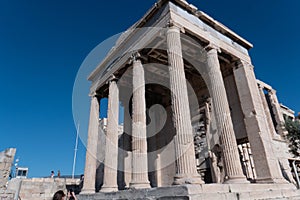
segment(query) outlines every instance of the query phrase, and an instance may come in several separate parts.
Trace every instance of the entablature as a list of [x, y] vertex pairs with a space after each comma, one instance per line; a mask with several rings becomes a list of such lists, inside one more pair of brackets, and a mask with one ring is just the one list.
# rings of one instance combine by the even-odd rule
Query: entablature
[[[212, 43], [216, 45], [220, 48], [224, 58], [228, 55], [234, 59], [241, 59], [247, 62], [251, 63], [251, 60], [248, 54], [248, 49], [253, 46], [245, 40], [241, 38], [231, 31], [224, 26], [214, 20], [204, 13], [198, 10], [192, 5], [180, 0], [160, 0], [147, 12], [145, 16], [120, 36], [115, 45], [105, 58], [91, 74], [88, 78], [92, 83], [91, 92], [95, 91], [101, 87], [106, 82], [110, 75], [123, 67], [128, 63], [131, 56], [134, 51], [139, 51], [146, 47], [156, 39], [164, 41], [166, 39], [161, 35], [164, 35], [164, 28], [166, 28], [171, 21], [181, 26], [184, 34], [193, 36], [198, 39], [200, 45]], [[234, 37], [229, 35], [231, 32]], [[154, 46], [150, 48], [156, 48]]]

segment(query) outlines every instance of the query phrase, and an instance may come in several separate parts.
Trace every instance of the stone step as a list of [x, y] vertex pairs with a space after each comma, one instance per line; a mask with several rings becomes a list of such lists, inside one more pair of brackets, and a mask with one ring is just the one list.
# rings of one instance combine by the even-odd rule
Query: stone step
[[300, 199], [300, 190], [297, 190], [295, 186], [290, 184], [209, 184], [205, 185], [186, 185], [167, 187], [145, 189], [135, 190], [130, 189], [128, 190], [109, 193], [102, 193], [102, 192], [91, 195], [79, 195], [79, 200], [97, 200], [112, 199], [117, 200], [126, 199], [130, 200], [136, 199], [159, 200], [204, 200], [232, 200], [277, 199]]
[[221, 192], [240, 192], [259, 191], [268, 191], [281, 190], [285, 189], [290, 190], [297, 189], [295, 188], [297, 187], [292, 184], [203, 184], [205, 185], [201, 185], [201, 192], [208, 193], [213, 193], [216, 191], [223, 193]]
[[235, 200], [244, 200], [253, 199], [257, 200], [262, 199], [300, 199], [300, 191], [295, 189], [280, 189], [278, 188], [274, 190], [266, 190], [260, 189], [256, 191], [255, 190], [251, 191], [246, 191], [226, 192], [220, 192], [215, 190], [215, 192], [204, 193], [192, 195], [192, 199], [198, 200], [202, 199], [219, 200], [228, 200], [226, 199]]

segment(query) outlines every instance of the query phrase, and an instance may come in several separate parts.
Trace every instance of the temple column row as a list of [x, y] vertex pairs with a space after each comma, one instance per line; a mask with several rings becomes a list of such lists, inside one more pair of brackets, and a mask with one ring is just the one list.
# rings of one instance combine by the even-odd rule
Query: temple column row
[[[133, 86], [132, 113], [132, 172], [130, 186], [132, 188], [150, 188], [150, 183], [148, 180], [147, 140], [146, 129], [146, 113], [145, 90], [144, 70], [141, 62], [135, 53], [132, 60], [133, 66], [133, 80], [132, 78]], [[110, 192], [118, 190], [117, 180], [118, 158], [118, 136], [119, 102], [119, 91], [115, 78], [109, 80], [108, 112], [108, 119], [106, 138], [105, 162], [104, 173], [104, 183], [101, 189], [101, 192]]]
[[[130, 186], [132, 188], [149, 188], [150, 184], [148, 177], [147, 143], [146, 128], [146, 113], [145, 90], [144, 70], [141, 62], [136, 53], [132, 60], [133, 70], [133, 80], [132, 126], [132, 170]], [[112, 192], [118, 190], [117, 180], [118, 160], [118, 131], [119, 109], [119, 90], [116, 77], [112, 77], [108, 82], [109, 84], [107, 124], [105, 154], [104, 174], [103, 183], [101, 190], [101, 192]], [[99, 118], [99, 102], [97, 96], [93, 94], [91, 101], [89, 126], [86, 156], [84, 185], [81, 194], [88, 194], [95, 193], [95, 179], [96, 177], [97, 149]]]
[[[175, 149], [176, 174], [174, 178], [174, 184], [199, 184], [203, 183], [200, 176], [197, 172], [194, 148], [193, 135], [190, 114], [189, 104], [180, 37], [180, 29], [172, 24], [167, 31], [167, 38], [168, 56], [170, 80], [171, 100], [173, 115], [173, 121], [176, 132], [174, 139]], [[209, 48], [207, 51], [207, 64], [210, 94], [213, 100], [214, 110], [218, 126], [225, 164], [226, 175], [228, 176], [227, 183], [235, 182], [241, 183], [246, 182], [241, 166], [227, 98], [219, 62], [218, 57], [218, 53], [216, 48]], [[130, 187], [137, 188], [146, 188], [150, 187], [148, 177], [146, 119], [145, 84], [143, 64], [135, 54], [132, 60], [133, 74], [132, 132], [132, 173]], [[117, 190], [117, 152], [118, 144], [118, 111], [119, 105], [118, 88], [115, 79], [109, 81], [109, 95], [108, 118], [106, 156], [106, 160], [104, 172], [104, 183], [102, 191], [113, 191]], [[91, 103], [88, 143], [87, 150], [85, 174], [83, 193], [92, 193], [95, 189], [96, 153], [99, 115], [99, 104], [97, 98], [93, 97]]]

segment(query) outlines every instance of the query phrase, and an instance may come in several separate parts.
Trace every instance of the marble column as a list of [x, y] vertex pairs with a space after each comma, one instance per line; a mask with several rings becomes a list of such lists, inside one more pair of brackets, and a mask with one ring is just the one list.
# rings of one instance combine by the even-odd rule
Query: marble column
[[218, 58], [218, 53], [216, 47], [208, 47], [207, 54], [207, 63], [208, 77], [210, 81], [208, 86], [212, 99], [212, 103], [215, 116], [221, 144], [224, 158], [225, 169], [225, 173], [228, 178], [225, 182], [228, 183], [247, 183], [246, 178], [243, 173], [240, 161], [237, 144], [232, 122], [229, 106], [223, 79]]
[[286, 183], [282, 176], [278, 161], [273, 149], [271, 135], [265, 113], [262, 100], [258, 88], [253, 66], [249, 63], [239, 60], [236, 64], [235, 70], [233, 70], [241, 106], [243, 111], [247, 134], [253, 156], [257, 178], [256, 177], [256, 182], [265, 183]]
[[149, 188], [150, 184], [148, 178], [148, 170], [147, 147], [146, 120], [146, 113], [145, 90], [145, 84], [144, 71], [143, 66], [140, 59], [136, 53], [133, 57], [133, 87], [132, 110], [132, 175], [132, 179], [130, 183], [130, 187], [138, 189], [141, 188]]
[[105, 153], [104, 174], [103, 185], [100, 192], [112, 192], [118, 190], [117, 179], [118, 157], [118, 131], [119, 109], [119, 90], [116, 81], [115, 77], [112, 77], [109, 81], [109, 88], [107, 118], [106, 144]]
[[[124, 107], [124, 121], [123, 125], [124, 133], [123, 133], [125, 137], [123, 141], [124, 149], [123, 156], [124, 170], [123, 168], [124, 175], [125, 187], [129, 187], [131, 181], [132, 163], [131, 143], [131, 139], [130, 139], [132, 131], [132, 120], [130, 114], [129, 105], [125, 104]], [[125, 102], [129, 102], [129, 99], [128, 101]]]
[[195, 156], [194, 147], [194, 142], [191, 121], [190, 116], [190, 112], [187, 88], [183, 62], [181, 44], [180, 33], [180, 29], [175, 26], [171, 26], [167, 32], [167, 38], [168, 56], [170, 79], [171, 98], [172, 104], [173, 122], [175, 127], [176, 133], [174, 140], [175, 144], [176, 174], [174, 178], [174, 184], [178, 185], [181, 184], [197, 184], [204, 183], [201, 179], [200, 175], [197, 173]]
[[95, 93], [91, 98], [90, 113], [87, 144], [86, 157], [84, 176], [84, 180], [83, 187], [81, 194], [90, 194], [95, 193], [96, 170], [97, 164], [97, 147], [98, 137], [99, 115], [99, 102]]

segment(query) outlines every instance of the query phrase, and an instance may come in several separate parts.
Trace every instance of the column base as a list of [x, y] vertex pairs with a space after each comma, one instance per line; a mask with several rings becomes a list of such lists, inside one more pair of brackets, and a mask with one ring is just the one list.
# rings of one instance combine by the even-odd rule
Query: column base
[[149, 181], [145, 182], [131, 182], [129, 185], [130, 188], [138, 189], [142, 189], [151, 188], [150, 183]]
[[225, 180], [224, 183], [225, 184], [250, 184], [250, 183], [246, 178], [245, 176], [238, 176], [236, 177], [231, 177]]
[[202, 180], [200, 175], [198, 174], [194, 174], [196, 175], [175, 175], [173, 185], [177, 185], [190, 184], [204, 184], [204, 181]]
[[95, 194], [96, 193], [95, 190], [89, 189], [81, 189], [83, 190], [79, 193], [82, 194]]
[[254, 181], [257, 183], [273, 183], [284, 184], [289, 183], [288, 181], [283, 178], [258, 178]]
[[116, 186], [104, 186], [106, 185], [102, 186], [102, 187], [100, 191], [101, 192], [107, 193], [108, 192], [114, 192], [118, 191], [118, 187]]

